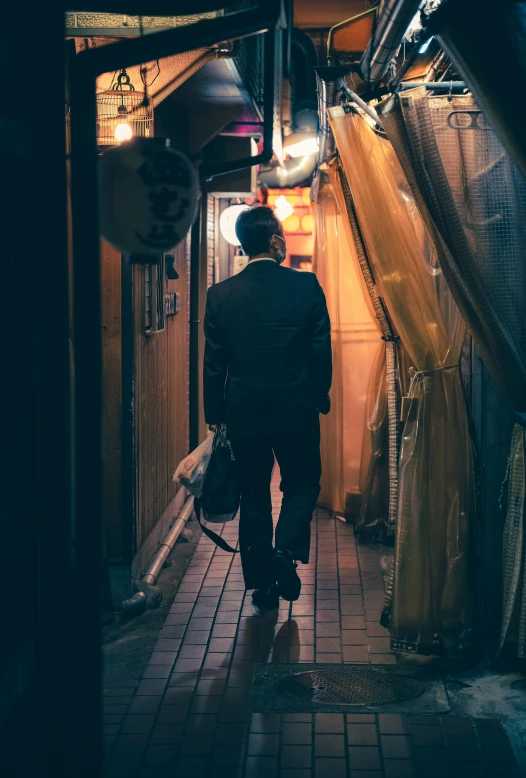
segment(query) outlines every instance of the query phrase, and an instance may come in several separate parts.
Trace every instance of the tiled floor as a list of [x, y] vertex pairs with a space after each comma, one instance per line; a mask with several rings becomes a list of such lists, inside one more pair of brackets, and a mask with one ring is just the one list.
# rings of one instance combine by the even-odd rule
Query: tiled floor
[[[249, 593], [244, 592], [239, 558], [218, 550], [204, 535], [182, 583], [142, 679], [105, 688], [105, 734], [107, 754], [106, 778], [153, 778], [158, 776], [224, 778], [386, 778], [492, 776], [499, 778], [519, 775], [507, 736], [497, 721], [458, 717], [339, 714], [251, 714], [247, 706], [255, 662], [395, 664], [395, 656], [389, 652], [388, 633], [379, 624], [384, 586], [377, 546], [356, 546], [351, 526], [331, 518], [320, 509], [314, 519], [310, 565], [299, 567], [303, 585], [300, 599], [291, 605], [281, 601], [279, 612], [255, 617]], [[235, 523], [225, 526], [222, 535], [232, 543], [238, 538]], [[276, 482], [272, 490], [275, 510], [279, 510], [280, 496]]]

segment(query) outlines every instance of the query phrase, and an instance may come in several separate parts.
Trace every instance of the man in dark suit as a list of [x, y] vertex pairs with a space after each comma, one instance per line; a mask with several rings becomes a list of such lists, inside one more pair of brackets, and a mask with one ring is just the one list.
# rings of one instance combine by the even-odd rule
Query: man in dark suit
[[[288, 600], [299, 598], [301, 583], [296, 571], [296, 561], [309, 562], [310, 524], [319, 493], [321, 471], [319, 413], [328, 413], [330, 408], [329, 392], [332, 375], [330, 323], [324, 293], [315, 275], [280, 267], [286, 255], [286, 244], [281, 224], [269, 207], [258, 206], [242, 213], [236, 223], [236, 234], [250, 262], [239, 274], [209, 288], [205, 321], [204, 398], [206, 422], [212, 427], [225, 423], [240, 475], [241, 505], [239, 534], [242, 564], [246, 588], [255, 588], [253, 599], [261, 612], [278, 606], [279, 595]], [[275, 455], [280, 467], [283, 498], [273, 549], [272, 508], [270, 486]]]

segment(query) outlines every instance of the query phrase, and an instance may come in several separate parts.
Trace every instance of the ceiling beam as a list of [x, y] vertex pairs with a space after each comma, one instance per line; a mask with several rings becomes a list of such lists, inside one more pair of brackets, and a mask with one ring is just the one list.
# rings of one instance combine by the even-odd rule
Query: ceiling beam
[[151, 16], [139, 16], [131, 14], [113, 13], [74, 12], [68, 11], [65, 16], [65, 31], [66, 37], [135, 37], [148, 34], [157, 33], [163, 30], [189, 26], [206, 19], [213, 19], [223, 15], [222, 11], [217, 11], [187, 14]]
[[[144, 0], [82, 0], [82, 13], [101, 14], [103, 10], [106, 14], [141, 15], [145, 18], [155, 16], [173, 16], [174, 6], [173, 0], [148, 0], [146, 9]], [[196, 15], [220, 10], [225, 7], [225, 0], [177, 0], [177, 10], [179, 15]], [[73, 11], [69, 13], [81, 13]]]

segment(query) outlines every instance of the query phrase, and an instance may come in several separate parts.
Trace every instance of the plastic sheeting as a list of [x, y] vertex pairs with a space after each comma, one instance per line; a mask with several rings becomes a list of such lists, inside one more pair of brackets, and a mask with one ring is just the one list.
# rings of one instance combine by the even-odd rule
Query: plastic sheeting
[[389, 507], [390, 484], [389, 479], [389, 430], [387, 384], [386, 349], [385, 342], [380, 343], [370, 374], [365, 411], [365, 421], [362, 446], [360, 474], [360, 490], [362, 497], [359, 517], [355, 528], [358, 535], [381, 539], [386, 535]]
[[523, 528], [525, 483], [524, 446], [526, 411], [526, 319], [523, 308], [526, 283], [526, 182], [508, 156], [471, 96], [448, 98], [430, 97], [420, 88], [389, 100], [382, 107], [383, 122], [413, 190], [421, 214], [439, 252], [441, 265], [455, 299], [495, 380], [499, 382], [523, 421], [514, 431], [510, 456], [510, 473], [503, 547], [503, 617], [500, 646], [508, 636], [517, 644], [517, 655], [526, 656], [526, 541]]
[[394, 540], [398, 494], [399, 422], [399, 375], [397, 354], [402, 350], [374, 280], [356, 215], [347, 179], [338, 158], [329, 164], [329, 173], [340, 212], [343, 216], [349, 242], [355, 247], [355, 257], [358, 263], [357, 270], [365, 297], [384, 341], [384, 346], [375, 362], [369, 383], [364, 432], [360, 478], [360, 487], [362, 498], [360, 513], [355, 525], [357, 535]]
[[319, 502], [327, 505], [332, 512], [352, 518], [360, 508], [360, 476], [363, 433], [369, 377], [378, 346], [378, 332], [374, 317], [364, 296], [357, 271], [357, 261], [354, 255], [354, 246], [349, 244], [330, 183], [326, 182], [320, 188], [316, 205], [316, 223], [314, 259], [314, 269], [325, 292], [331, 323], [333, 358], [333, 386], [331, 392], [331, 413], [321, 419], [322, 440], [321, 444], [323, 471]]
[[[526, 178], [526, 150], [524, 140], [524, 114], [522, 102], [518, 96], [522, 92], [526, 74], [526, 59], [524, 55], [526, 32], [526, 1], [520, 0], [500, 3], [481, 14], [480, 0], [458, 0], [453, 3], [442, 3], [433, 18], [433, 25], [437, 39], [467, 82], [485, 115], [490, 121], [510, 155]], [[491, 41], [491, 56], [488, 56], [488, 41]]]
[[507, 394], [515, 410], [526, 411], [526, 319], [522, 309], [526, 279], [526, 183], [505, 153], [495, 134], [485, 122], [472, 97], [429, 97], [424, 89], [415, 89], [399, 98], [388, 100], [382, 112], [383, 122], [414, 193], [420, 211], [439, 254], [440, 262], [452, 293], [477, 342], [486, 363]]
[[409, 409], [401, 446], [394, 579], [390, 617], [391, 645], [394, 650], [428, 654], [455, 653], [469, 649], [473, 640], [474, 589], [473, 560], [474, 513], [473, 460], [467, 412], [458, 362], [464, 336], [464, 324], [447, 291], [431, 240], [427, 236], [407, 182], [389, 142], [377, 136], [360, 115], [336, 107], [330, 111], [330, 119], [375, 278], [395, 326], [416, 369], [409, 392]]

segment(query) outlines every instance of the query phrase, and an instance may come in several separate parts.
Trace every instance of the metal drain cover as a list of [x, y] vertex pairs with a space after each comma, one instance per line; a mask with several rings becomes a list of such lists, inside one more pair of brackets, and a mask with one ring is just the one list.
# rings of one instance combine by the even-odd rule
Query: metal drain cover
[[449, 704], [442, 677], [436, 668], [398, 665], [388, 665], [296, 663], [282, 664], [256, 664], [249, 704], [252, 712], [285, 712], [289, 713], [324, 712], [372, 713], [379, 712], [441, 714], [449, 712]]
[[276, 692], [284, 697], [305, 702], [311, 705], [358, 706], [365, 706], [397, 703], [416, 698], [425, 692], [426, 688], [425, 684], [413, 678], [400, 675], [389, 675], [369, 669], [354, 666], [304, 672], [286, 676], [280, 679], [275, 685]]

